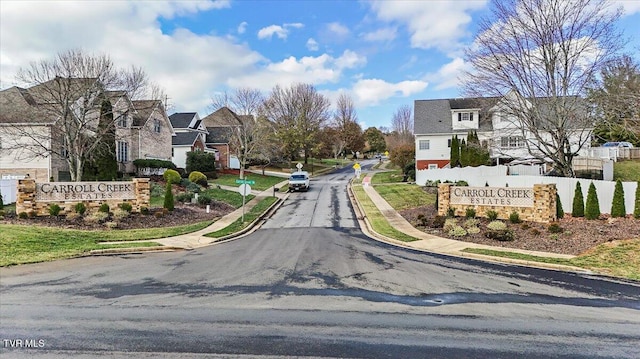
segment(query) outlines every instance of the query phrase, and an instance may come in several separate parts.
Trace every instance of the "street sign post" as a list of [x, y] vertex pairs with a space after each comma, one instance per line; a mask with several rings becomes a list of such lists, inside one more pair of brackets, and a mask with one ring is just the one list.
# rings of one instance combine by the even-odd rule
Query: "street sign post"
[[255, 181], [254, 180], [240, 179], [236, 179], [235, 182], [237, 184], [242, 184], [255, 185]]
[[[245, 208], [245, 200], [247, 195], [251, 193], [251, 188], [249, 184], [245, 183], [244, 183], [239, 186], [238, 191], [242, 196], [243, 197], [242, 210], [242, 222], [244, 222]], [[252, 181], [250, 181], [254, 183], [256, 182]], [[238, 182], [238, 180], [235, 181]]]
[[353, 168], [355, 171], [355, 175], [358, 179], [361, 173], [361, 165], [359, 163], [355, 163], [353, 166]]

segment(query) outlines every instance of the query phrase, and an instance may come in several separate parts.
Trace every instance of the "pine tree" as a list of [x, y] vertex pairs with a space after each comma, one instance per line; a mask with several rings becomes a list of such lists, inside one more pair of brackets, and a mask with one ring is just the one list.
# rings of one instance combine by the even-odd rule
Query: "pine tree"
[[463, 138], [460, 143], [460, 157], [459, 162], [461, 166], [461, 167], [465, 167], [469, 165], [469, 154], [468, 147], [466, 142]]
[[170, 211], [174, 211], [174, 197], [172, 191], [172, 185], [170, 181], [168, 181], [166, 187], [164, 199], [164, 203], [163, 207]]
[[639, 219], [640, 219], [640, 182], [637, 182], [636, 184], [635, 199], [634, 218]]
[[573, 202], [572, 211], [571, 215], [574, 217], [584, 217], [585, 213], [584, 199], [581, 187], [580, 182], [576, 182], [576, 189], [575, 187]]
[[626, 217], [626, 209], [624, 199], [625, 201], [624, 194], [624, 190], [622, 184], [622, 182], [618, 179], [615, 186], [611, 210], [611, 217]]
[[600, 215], [600, 209], [599, 202], [595, 186], [593, 182], [591, 182], [588, 191], [586, 204], [585, 217], [590, 220], [598, 219]]
[[564, 217], [564, 212], [563, 207], [561, 202], [560, 197], [557, 193], [556, 195], [556, 215], [558, 219], [560, 219]]
[[455, 136], [453, 136], [451, 141], [450, 158], [450, 167], [453, 168], [458, 166], [459, 165], [460, 157], [460, 153], [459, 140], [456, 134]]

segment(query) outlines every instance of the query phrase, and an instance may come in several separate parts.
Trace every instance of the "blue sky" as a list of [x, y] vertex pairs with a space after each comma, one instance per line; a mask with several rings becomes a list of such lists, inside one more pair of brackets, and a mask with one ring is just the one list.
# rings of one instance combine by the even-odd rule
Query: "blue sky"
[[[30, 62], [53, 57], [57, 52], [80, 47], [88, 52], [107, 53], [119, 67], [140, 66], [168, 93], [171, 111], [197, 112], [202, 116], [207, 116], [212, 96], [219, 92], [240, 87], [250, 87], [262, 90], [266, 96], [275, 84], [286, 86], [296, 82], [312, 83], [333, 102], [343, 91], [354, 99], [360, 123], [364, 127], [389, 127], [394, 113], [401, 105], [412, 105], [415, 99], [458, 97], [457, 75], [467, 66], [463, 60], [463, 49], [472, 43], [477, 19], [488, 12], [489, 2], [484, 0], [338, 1], [325, 0], [289, 1], [124, 1], [25, 1], [3, 0], [0, 4], [0, 89], [22, 84], [15, 82], [16, 71]], [[640, 1], [622, 0], [615, 2], [626, 10], [619, 26], [631, 40], [628, 51], [640, 52]]]

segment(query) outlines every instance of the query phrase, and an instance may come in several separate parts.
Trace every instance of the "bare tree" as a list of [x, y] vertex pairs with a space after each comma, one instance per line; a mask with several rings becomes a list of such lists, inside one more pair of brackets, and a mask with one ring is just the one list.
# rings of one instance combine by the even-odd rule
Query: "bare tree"
[[515, 126], [524, 139], [530, 154], [539, 158], [548, 158], [553, 162], [555, 169], [565, 176], [573, 176], [572, 160], [589, 140], [595, 119], [593, 114], [582, 100], [589, 82], [599, 69], [622, 45], [620, 37], [614, 26], [621, 13], [611, 8], [611, 2], [604, 0], [492, 0], [492, 14], [479, 22], [479, 32], [473, 45], [467, 50], [466, 59], [474, 69], [464, 76], [465, 93], [473, 97], [504, 98], [497, 106]]
[[144, 94], [149, 85], [143, 70], [135, 68], [124, 70], [116, 68], [107, 55], [91, 55], [79, 50], [71, 50], [58, 54], [54, 59], [35, 62], [20, 70], [17, 76], [18, 81], [32, 86], [24, 91], [30, 105], [34, 111], [54, 124], [50, 132], [35, 131], [29, 126], [3, 126], [4, 130], [13, 132], [11, 137], [16, 138], [25, 137], [30, 139], [32, 156], [54, 156], [65, 161], [69, 169], [72, 181], [78, 181], [82, 179], [84, 165], [93, 155], [113, 149], [114, 117], [109, 102], [114, 90], [131, 98], [139, 94]]
[[335, 138], [331, 145], [333, 154], [335, 158], [345, 150], [355, 153], [361, 151], [364, 147], [364, 139], [362, 130], [360, 126], [357, 122], [358, 118], [352, 98], [348, 95], [343, 93], [338, 96], [336, 106], [336, 110], [334, 114], [333, 121], [331, 125], [336, 132]]
[[264, 97], [261, 91], [257, 89], [243, 87], [236, 89], [231, 93], [226, 91], [215, 95], [212, 99], [210, 108], [217, 109], [224, 107], [228, 107], [237, 114], [242, 115], [248, 115], [257, 116], [258, 112], [264, 101]]
[[629, 141], [640, 147], [640, 65], [627, 55], [623, 55], [608, 62], [602, 69], [599, 76], [595, 78], [588, 92], [590, 102], [594, 105], [598, 119], [594, 133], [596, 142], [617, 141]]
[[391, 151], [403, 145], [413, 145], [414, 141], [412, 107], [408, 105], [402, 105], [396, 111], [392, 119], [392, 126], [389, 138], [389, 148]]
[[274, 124], [276, 137], [282, 146], [283, 152], [287, 153], [290, 159], [296, 159], [300, 151], [304, 151], [304, 159], [305, 163], [319, 140], [318, 135], [320, 130], [329, 118], [329, 100], [323, 95], [318, 93], [314, 86], [309, 84], [294, 84], [288, 88], [284, 88], [278, 85], [274, 87], [269, 97], [265, 102], [264, 115], [270, 122]]
[[257, 89], [245, 88], [239, 88], [230, 93], [226, 91], [215, 96], [212, 100], [210, 107], [213, 111], [219, 109], [226, 107], [231, 110], [230, 115], [220, 117], [221, 125], [230, 127], [230, 146], [240, 161], [240, 178], [244, 178], [244, 169], [248, 160], [259, 160], [260, 162], [271, 161], [273, 150], [268, 139], [273, 134], [273, 129], [270, 123], [259, 113], [264, 102], [264, 98], [261, 92]]

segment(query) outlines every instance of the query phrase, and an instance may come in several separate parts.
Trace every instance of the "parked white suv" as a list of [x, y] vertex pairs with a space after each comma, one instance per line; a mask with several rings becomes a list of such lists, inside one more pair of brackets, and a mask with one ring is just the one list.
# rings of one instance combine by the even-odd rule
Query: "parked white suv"
[[304, 171], [299, 171], [291, 174], [289, 178], [289, 191], [303, 190], [306, 191], [309, 189], [310, 181], [308, 172]]

